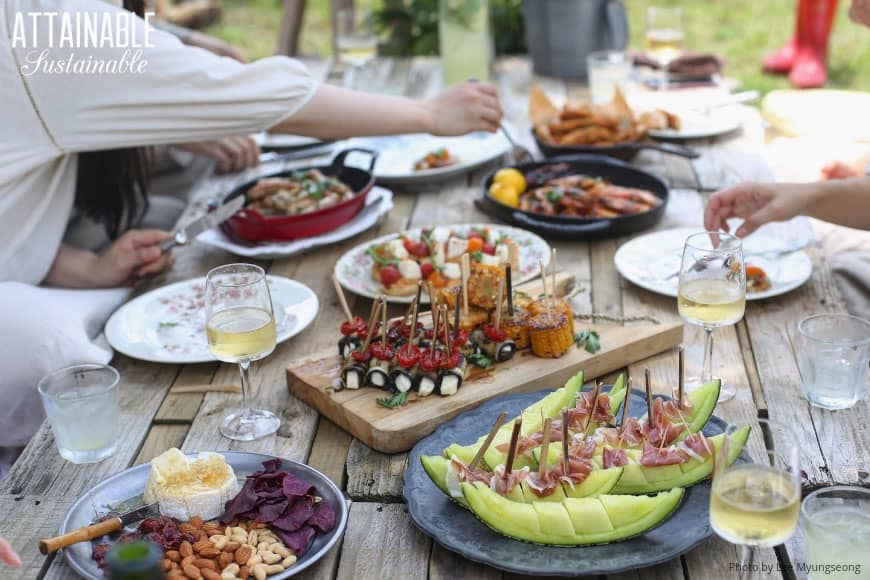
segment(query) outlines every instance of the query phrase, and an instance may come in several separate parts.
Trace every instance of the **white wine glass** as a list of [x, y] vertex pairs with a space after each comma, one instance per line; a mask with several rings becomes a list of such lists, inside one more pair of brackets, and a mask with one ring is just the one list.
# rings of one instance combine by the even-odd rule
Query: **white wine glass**
[[741, 547], [740, 577], [752, 570], [755, 547], [771, 547], [782, 544], [794, 534], [798, 523], [801, 498], [799, 451], [797, 436], [789, 425], [769, 419], [758, 419], [761, 440], [765, 450], [764, 456], [756, 457], [756, 463], [736, 463], [729, 465], [729, 438], [747, 425], [729, 425], [726, 430], [726, 438], [716, 453], [710, 503], [710, 522], [714, 531], [722, 538]]
[[678, 57], [682, 53], [684, 36], [682, 21], [682, 8], [675, 6], [651, 6], [647, 8], [645, 38], [647, 52], [661, 65], [664, 79], [663, 86], [667, 89], [669, 82], [668, 67], [671, 61]]
[[229, 439], [247, 441], [258, 439], [276, 432], [280, 425], [280, 418], [270, 411], [251, 408], [250, 364], [269, 355], [276, 347], [276, 331], [271, 297], [264, 270], [258, 266], [247, 264], [229, 264], [212, 269], [207, 275], [205, 300], [207, 337], [210, 351], [220, 361], [239, 364], [242, 385], [243, 409], [225, 417], [220, 426], [221, 433]]
[[[745, 271], [741, 241], [733, 235], [713, 232], [702, 232], [688, 237], [685, 241], [679, 275], [678, 298], [678, 312], [686, 322], [703, 327], [705, 335], [703, 369], [700, 379], [689, 379], [689, 389], [712, 380], [713, 332], [716, 327], [733, 325], [743, 318], [745, 310], [746, 288]], [[734, 387], [723, 383], [720, 392], [719, 402], [730, 400], [736, 393]]]

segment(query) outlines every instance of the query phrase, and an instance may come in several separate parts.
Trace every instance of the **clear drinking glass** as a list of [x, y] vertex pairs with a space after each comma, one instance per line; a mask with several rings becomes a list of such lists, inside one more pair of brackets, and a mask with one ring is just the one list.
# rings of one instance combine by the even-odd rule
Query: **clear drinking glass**
[[769, 419], [759, 419], [760, 437], [767, 452], [761, 457], [754, 457], [755, 463], [736, 463], [728, 466], [729, 452], [728, 438], [746, 425], [729, 425], [726, 431], [726, 439], [718, 450], [715, 459], [710, 508], [710, 523], [715, 532], [725, 540], [741, 546], [741, 570], [751, 570], [755, 547], [771, 547], [784, 543], [792, 536], [797, 527], [801, 494], [798, 438], [789, 425]]
[[614, 90], [618, 87], [625, 96], [632, 73], [633, 61], [630, 55], [623, 51], [601, 51], [590, 53], [587, 57], [587, 67], [591, 100], [595, 103], [607, 103], [613, 98]]
[[490, 24], [488, 0], [439, 0], [438, 26], [439, 30], [439, 52], [442, 65], [445, 87], [472, 79], [486, 81], [490, 80], [493, 48]]
[[117, 370], [110, 366], [99, 364], [81, 364], [60, 369], [47, 375], [40, 381], [38, 388], [60, 455], [69, 461], [79, 464], [99, 462], [115, 453], [120, 437], [119, 422], [120, 408], [118, 387], [120, 376]]
[[220, 361], [239, 364], [242, 385], [243, 409], [225, 417], [220, 427], [221, 433], [228, 438], [241, 441], [254, 440], [276, 432], [280, 425], [279, 417], [270, 411], [252, 409], [250, 403], [251, 396], [250, 367], [252, 362], [268, 356], [276, 347], [276, 330], [271, 297], [264, 270], [258, 266], [246, 264], [229, 264], [212, 270], [207, 274], [205, 303], [206, 313], [206, 329], [210, 352]]
[[661, 64], [664, 77], [664, 86], [668, 85], [668, 66], [670, 62], [681, 54], [683, 46], [683, 39], [682, 8], [675, 6], [650, 6], [647, 10], [645, 37], [647, 52]]
[[[831, 486], [814, 491], [804, 499], [801, 509], [801, 525], [807, 545], [807, 561], [810, 579], [821, 578], [832, 580], [852, 579], [868, 572], [870, 566], [870, 489], [856, 486]], [[832, 570], [830, 566], [839, 566], [839, 570]], [[853, 566], [850, 571], [842, 566]]]
[[348, 8], [336, 11], [336, 43], [339, 61], [358, 67], [363, 66], [374, 58], [377, 52], [378, 39], [374, 31], [373, 13], [369, 10], [353, 9]]
[[831, 410], [851, 408], [860, 400], [870, 359], [870, 322], [857, 317], [844, 314], [822, 314], [802, 319], [798, 325], [797, 351], [804, 395], [812, 405]]
[[[732, 325], [744, 317], [746, 290], [745, 271], [741, 241], [733, 235], [722, 233], [704, 232], [689, 236], [685, 242], [679, 276], [678, 297], [678, 312], [687, 323], [703, 326], [705, 333], [705, 340], [703, 370], [700, 380], [692, 379], [688, 381], [689, 388], [712, 380], [713, 331], [716, 327]], [[733, 386], [722, 384], [719, 401], [729, 400], [735, 396], [736, 392]]]

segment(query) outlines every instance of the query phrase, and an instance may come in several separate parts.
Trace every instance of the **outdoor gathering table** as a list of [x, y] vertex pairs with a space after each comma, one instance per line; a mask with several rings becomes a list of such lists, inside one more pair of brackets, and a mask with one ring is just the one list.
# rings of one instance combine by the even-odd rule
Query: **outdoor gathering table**
[[[122, 438], [117, 454], [96, 465], [74, 465], [58, 456], [49, 426], [45, 422], [0, 486], [0, 535], [9, 539], [25, 561], [22, 570], [0, 569], [2, 578], [74, 578], [62, 555], [44, 558], [37, 550], [37, 539], [54, 535], [70, 503], [101, 480], [175, 446], [190, 452], [231, 450], [259, 452], [305, 462], [327, 474], [345, 490], [350, 503], [350, 517], [344, 541], [301, 578], [380, 579], [519, 578], [451, 554], [413, 527], [402, 499], [402, 478], [408, 454], [385, 455], [370, 449], [288, 394], [285, 371], [290, 362], [334, 344], [342, 315], [329, 277], [336, 259], [348, 249], [369, 239], [408, 227], [492, 220], [477, 211], [472, 202], [489, 167], [466, 176], [413, 191], [395, 189], [395, 208], [378, 226], [352, 239], [287, 259], [259, 262], [269, 273], [293, 278], [311, 287], [320, 296], [320, 311], [312, 326], [252, 367], [256, 405], [278, 412], [283, 422], [277, 435], [249, 443], [231, 442], [218, 433], [219, 420], [240, 402], [240, 395], [216, 392], [176, 394], [172, 389], [186, 385], [239, 383], [236, 366], [214, 363], [181, 366], [143, 362], [117, 355], [112, 363], [121, 373]], [[747, 303], [746, 317], [735, 326], [717, 329], [713, 372], [738, 389], [736, 398], [717, 407], [716, 413], [726, 420], [747, 421], [766, 415], [791, 424], [800, 436], [803, 491], [834, 484], [869, 485], [867, 461], [870, 456], [870, 426], [866, 400], [848, 411], [828, 412], [810, 407], [802, 396], [791, 336], [796, 322], [808, 314], [846, 310], [822, 256], [811, 248], [815, 269], [811, 280], [798, 290], [771, 300]], [[597, 241], [555, 241], [561, 268], [574, 274], [582, 290], [574, 300], [577, 311], [619, 317], [651, 316], [662, 322], [678, 320], [676, 300], [650, 293], [622, 280], [614, 268], [613, 255], [623, 238]], [[723, 184], [716, 159], [726, 159], [729, 152], [751, 150], [750, 138], [761, 130], [760, 120], [751, 116], [757, 126], [745, 126], [743, 135], [698, 145], [704, 156], [694, 162], [644, 151], [634, 162], [662, 177], [673, 189], [668, 211], [658, 228], [700, 225], [703, 196]], [[312, 70], [326, 80], [367, 90], [422, 97], [440, 89], [440, 72], [436, 60], [380, 60], [370, 63], [365, 71], [336, 71], [323, 61], [311, 62]], [[683, 556], [661, 565], [608, 577], [616, 580], [633, 578], [690, 579], [735, 577], [739, 549], [715, 537]], [[499, 61], [495, 76], [508, 119], [527, 137], [526, 94], [534, 81], [556, 96], [579, 94], [583, 88], [551, 79], [534, 79], [524, 59]], [[210, 268], [239, 259], [213, 247], [197, 243], [174, 251], [178, 261], [172, 270], [137, 291], [205, 274]], [[803, 542], [799, 535], [783, 548], [760, 550], [755, 563], [765, 569], [754, 577], [791, 577], [783, 569], [805, 561]], [[669, 351], [623, 369], [636, 378], [649, 366], [655, 386], [676, 385], [676, 351]], [[211, 178], [196, 191], [198, 201], [222, 194], [240, 176]], [[702, 338], [700, 329], [686, 325], [687, 364], [699, 366]], [[764, 173], [764, 168], [753, 167], [744, 154], [742, 168], [729, 169], [747, 179]], [[358, 313], [368, 312], [370, 301], [348, 294], [351, 308]]]

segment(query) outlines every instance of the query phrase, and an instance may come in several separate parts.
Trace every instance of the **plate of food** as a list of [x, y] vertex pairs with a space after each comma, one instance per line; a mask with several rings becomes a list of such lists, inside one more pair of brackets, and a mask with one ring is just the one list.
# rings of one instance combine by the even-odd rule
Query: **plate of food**
[[[513, 573], [546, 576], [604, 575], [655, 565], [680, 556], [713, 535], [709, 520], [710, 482], [714, 457], [725, 441], [726, 422], [712, 415], [721, 385], [715, 380], [681, 397], [651, 396], [627, 388], [624, 375], [611, 387], [583, 388], [582, 372], [559, 389], [498, 397], [439, 426], [434, 433], [416, 445], [409, 456], [403, 492], [413, 523], [442, 546], [472, 560]], [[748, 426], [728, 437], [728, 461], [749, 462], [743, 450], [750, 434]], [[499, 423], [506, 415], [523, 419]]]
[[[637, 237], [622, 245], [617, 251], [614, 257], [615, 266], [621, 275], [631, 282], [650, 291], [676, 298], [678, 293], [679, 272], [684, 244], [687, 237], [698, 232], [701, 228], [679, 228], [656, 232]], [[787, 293], [803, 285], [812, 275], [813, 265], [809, 255], [800, 249], [787, 253], [780, 253], [786, 248], [782, 240], [759, 231], [742, 240], [747, 277], [747, 300], [759, 300]]]
[[[388, 302], [411, 303], [416, 294], [418, 280], [432, 283], [437, 290], [460, 281], [463, 255], [468, 255], [469, 263], [495, 267], [511, 264], [515, 283], [519, 284], [540, 274], [540, 261], [546, 266], [550, 259], [550, 246], [538, 235], [514, 227], [489, 224], [462, 224], [427, 228], [420, 228], [383, 236], [355, 247], [340, 257], [335, 266], [334, 273], [342, 287], [353, 293], [370, 298], [386, 295]], [[424, 293], [421, 300], [428, 303], [428, 296]]]
[[630, 108], [621, 92], [616, 89], [612, 102], [602, 105], [597, 105], [587, 101], [565, 103], [560, 110], [539, 87], [533, 86], [530, 94], [529, 111], [533, 136], [542, 154], [548, 157], [561, 156], [577, 153], [604, 155], [630, 161], [641, 149], [651, 149], [688, 158], [695, 158], [700, 155], [690, 148], [671, 143], [658, 143], [647, 139], [651, 130], [677, 129], [681, 126], [679, 117], [663, 110], [636, 112]]
[[[225, 222], [225, 226], [241, 240], [252, 242], [296, 240], [321, 235], [334, 230], [350, 221], [362, 211], [369, 193], [374, 185], [374, 178], [371, 172], [378, 154], [371, 150], [348, 148], [339, 153], [330, 165], [292, 169], [264, 176], [239, 186], [226, 196], [224, 203], [238, 196], [246, 196], [245, 205]], [[370, 158], [370, 169], [365, 170], [345, 165], [346, 157], [353, 152], [366, 153]]]
[[[84, 578], [99, 580], [103, 578], [106, 553], [118, 542], [144, 538], [157, 544], [162, 552], [160, 565], [169, 578], [197, 578], [210, 577], [205, 571], [236, 577], [267, 577], [273, 580], [281, 580], [302, 572], [323, 557], [341, 538], [347, 523], [348, 511], [346, 501], [339, 487], [322, 473], [302, 463], [255, 453], [234, 452], [185, 454], [173, 448], [148, 462], [125, 470], [102, 481], [76, 500], [65, 515], [58, 534], [62, 535], [102, 521], [104, 535], [64, 547], [64, 555], [70, 567]], [[56, 538], [40, 542], [40, 549], [51, 551], [60, 547]]]
[[726, 108], [713, 109], [708, 114], [701, 111], [684, 111], [679, 114], [680, 122], [678, 126], [669, 126], [650, 130], [649, 135], [654, 138], [659, 139], [690, 140], [697, 139], [708, 139], [725, 135], [738, 131], [742, 125], [741, 117], [732, 109]]
[[540, 162], [532, 162], [499, 169], [487, 177], [483, 186], [483, 195], [476, 204], [482, 211], [509, 223], [546, 235], [573, 238], [585, 238], [628, 235], [653, 226], [662, 218], [668, 198], [668, 188], [658, 177], [618, 160], [598, 155], [573, 155]]
[[350, 140], [351, 146], [377, 150], [379, 154], [373, 170], [378, 183], [385, 184], [410, 185], [442, 180], [464, 174], [471, 170], [499, 158], [509, 151], [510, 144], [501, 133], [478, 132], [458, 137], [438, 137], [426, 134], [412, 134], [383, 137], [371, 137]]
[[[153, 290], [126, 303], [113, 313], [106, 324], [105, 335], [113, 349], [133, 358], [154, 362], [177, 364], [208, 362], [216, 360], [208, 349], [205, 327], [205, 277], [175, 283]], [[274, 310], [278, 344], [301, 332], [314, 320], [319, 308], [317, 295], [305, 285], [288, 278], [268, 275], [267, 279]]]

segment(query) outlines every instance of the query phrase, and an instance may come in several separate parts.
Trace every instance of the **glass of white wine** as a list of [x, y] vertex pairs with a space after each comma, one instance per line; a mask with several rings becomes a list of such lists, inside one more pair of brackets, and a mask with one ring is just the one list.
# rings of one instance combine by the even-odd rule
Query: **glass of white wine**
[[[705, 332], [704, 359], [701, 380], [689, 380], [690, 387], [712, 381], [713, 330], [717, 327], [731, 325], [743, 318], [745, 309], [746, 287], [742, 245], [738, 238], [730, 234], [710, 232], [702, 232], [688, 237], [685, 242], [679, 276], [678, 299], [679, 314], [688, 323], [702, 326]], [[736, 392], [732, 385], [722, 384], [719, 401], [729, 400], [735, 396]]]
[[728, 425], [726, 436], [715, 457], [710, 509], [710, 523], [715, 532], [725, 540], [741, 546], [741, 577], [751, 570], [755, 547], [770, 547], [785, 543], [793, 534], [797, 527], [801, 497], [799, 451], [797, 435], [788, 424], [768, 419], [759, 419], [760, 437], [765, 449], [764, 455], [756, 458], [757, 463], [737, 463], [728, 466], [728, 438], [745, 425]]
[[250, 403], [251, 396], [250, 367], [252, 362], [268, 356], [276, 347], [276, 330], [271, 297], [264, 270], [258, 266], [247, 264], [229, 264], [212, 269], [207, 275], [205, 300], [207, 337], [210, 351], [220, 361], [239, 364], [242, 385], [243, 401], [243, 410], [226, 416], [220, 426], [221, 433], [232, 440], [251, 441], [276, 432], [280, 425], [280, 418], [271, 411], [252, 409]]
[[664, 78], [664, 87], [668, 87], [668, 64], [682, 53], [683, 45], [682, 9], [676, 6], [649, 6], [647, 12], [645, 38], [647, 51], [651, 57], [658, 61], [662, 67]]

